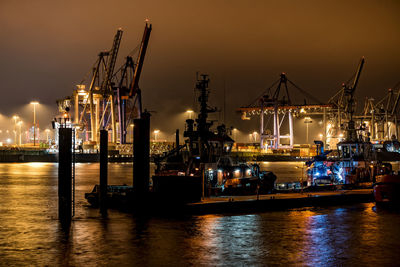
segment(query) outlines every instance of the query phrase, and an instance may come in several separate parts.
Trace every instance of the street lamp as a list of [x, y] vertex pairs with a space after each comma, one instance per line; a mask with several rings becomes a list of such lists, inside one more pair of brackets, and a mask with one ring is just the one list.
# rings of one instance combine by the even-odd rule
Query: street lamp
[[18, 122], [19, 130], [19, 146], [23, 145], [22, 144], [22, 134], [21, 133], [22, 121], [20, 121]]
[[15, 130], [13, 130], [14, 134], [14, 144], [17, 145], [17, 131]]
[[257, 134], [259, 134], [255, 131], [253, 132], [254, 142], [257, 142]]
[[48, 129], [45, 130], [46, 134], [47, 143], [49, 143], [49, 134], [50, 130]]
[[34, 147], [36, 144], [36, 105], [37, 105], [40, 103], [36, 101], [33, 101], [29, 104], [33, 105], [33, 109], [34, 121], [33, 120], [34, 126]]
[[14, 115], [13, 117], [14, 121], [14, 142], [16, 146], [17, 144], [17, 130], [16, 132], [17, 121], [19, 117], [18, 115]]
[[192, 116], [193, 110], [190, 110], [190, 109], [185, 112], [188, 113], [189, 119], [192, 119]]
[[161, 131], [159, 130], [154, 130], [153, 134], [154, 132], [154, 140], [156, 143], [157, 139], [157, 134]]
[[306, 143], [309, 144], [309, 124], [313, 122], [312, 121], [310, 117], [306, 117], [304, 118], [304, 122], [306, 125]]

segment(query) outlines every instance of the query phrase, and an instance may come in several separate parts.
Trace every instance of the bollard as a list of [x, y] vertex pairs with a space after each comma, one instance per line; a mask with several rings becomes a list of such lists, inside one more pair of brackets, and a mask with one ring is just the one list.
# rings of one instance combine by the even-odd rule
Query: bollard
[[106, 130], [100, 130], [100, 200], [100, 211], [104, 216], [107, 212], [107, 197], [108, 175], [108, 131]]
[[58, 176], [58, 189], [59, 219], [63, 223], [70, 223], [72, 216], [72, 128], [59, 128], [59, 153]]
[[133, 162], [133, 189], [136, 197], [142, 197], [146, 196], [149, 191], [150, 160], [150, 114], [145, 111], [140, 119], [135, 119], [134, 122], [135, 127], [134, 128], [133, 153], [134, 157]]

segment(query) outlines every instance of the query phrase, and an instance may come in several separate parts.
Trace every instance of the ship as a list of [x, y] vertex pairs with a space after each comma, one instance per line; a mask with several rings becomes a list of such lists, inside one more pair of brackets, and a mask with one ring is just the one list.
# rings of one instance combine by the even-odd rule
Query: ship
[[[354, 110], [354, 94], [364, 62], [364, 58], [362, 58], [355, 76], [352, 87], [344, 84], [343, 91], [344, 99], [346, 104], [345, 109], [347, 112], [348, 121], [345, 125], [345, 139], [337, 144], [337, 157], [326, 158], [329, 153], [323, 152], [323, 145], [322, 141], [316, 141], [317, 147], [317, 156], [307, 164], [309, 166], [308, 175], [308, 185], [312, 188], [320, 188], [328, 185], [331, 189], [342, 188], [350, 189], [355, 188], [373, 188], [377, 190], [376, 199], [378, 202], [382, 200], [382, 194], [377, 192], [384, 192], [383, 196], [392, 196], [384, 199], [394, 199], [397, 191], [397, 181], [400, 177], [398, 174], [394, 174], [390, 165], [387, 161], [400, 161], [400, 154], [389, 149], [380, 150], [373, 146], [370, 140], [370, 134], [363, 123], [358, 128], [353, 120]], [[384, 144], [384, 148], [398, 148], [398, 141]], [[396, 145], [389, 146], [391, 143]]]
[[[229, 135], [229, 129], [223, 124], [217, 126], [214, 132], [211, 128], [214, 123], [208, 120], [208, 113], [216, 112], [216, 108], [209, 107], [207, 103], [210, 91], [208, 87], [209, 81], [208, 75], [202, 75], [197, 80], [195, 89], [199, 92], [198, 102], [200, 106], [200, 111], [196, 120], [190, 119], [186, 120], [184, 135], [186, 139], [182, 145], [179, 141], [179, 129], [176, 133], [176, 143], [175, 148], [161, 155], [153, 155], [153, 160], [156, 166], [155, 175], [151, 177], [150, 184], [149, 201], [158, 205], [167, 203], [177, 205], [202, 201], [202, 197], [222, 195], [250, 195], [270, 193], [274, 191], [276, 176], [270, 171], [261, 171], [259, 165], [236, 161], [230, 155], [234, 141]], [[127, 206], [135, 197], [134, 187], [123, 185], [109, 185], [107, 189], [107, 201], [109, 206]], [[84, 195], [91, 205], [95, 206], [99, 205], [99, 185], [95, 185], [92, 191]]]
[[273, 191], [276, 177], [272, 172], [260, 171], [259, 165], [236, 161], [229, 156], [235, 141], [229, 135], [229, 129], [223, 124], [217, 126], [215, 131], [211, 130], [213, 123], [208, 120], [208, 114], [216, 112], [216, 108], [212, 108], [208, 106], [209, 86], [210, 81], [207, 74], [203, 74], [197, 80], [195, 88], [199, 95], [198, 100], [200, 112], [195, 120], [191, 119], [186, 120], [184, 135], [186, 138], [184, 145], [179, 145], [179, 135], [177, 132], [177, 140], [176, 149], [168, 153], [165, 156], [154, 159], [157, 167], [153, 181], [155, 191], [161, 190], [161, 182], [165, 189], [167, 183], [170, 191], [170, 186], [181, 187], [180, 193], [187, 190], [180, 185], [189, 177], [198, 177], [201, 182], [201, 190], [202, 196], [219, 195], [268, 193]]
[[376, 204], [381, 206], [384, 205], [394, 205], [398, 206], [400, 203], [400, 175], [393, 172], [390, 163], [381, 170], [381, 174], [376, 176], [376, 180], [373, 186], [373, 191], [374, 197]]

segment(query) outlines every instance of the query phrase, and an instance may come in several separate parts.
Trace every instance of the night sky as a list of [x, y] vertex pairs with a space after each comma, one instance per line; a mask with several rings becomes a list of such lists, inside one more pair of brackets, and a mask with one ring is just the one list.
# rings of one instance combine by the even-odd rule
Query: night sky
[[75, 1], [22, 1], [0, 0], [0, 74], [1, 84], [0, 113], [9, 116], [17, 112], [29, 115], [26, 111], [26, 104], [33, 100], [39, 100], [43, 108], [39, 115], [42, 125], [48, 123], [57, 112], [55, 100], [72, 94], [75, 85], [79, 83], [96, 60], [98, 52], [110, 49], [115, 32], [120, 27], [124, 30], [117, 67], [122, 63], [126, 55], [139, 44], [143, 31], [145, 19], [149, 19], [153, 29], [140, 83], [143, 93], [144, 108], [153, 111], [152, 128], [159, 128], [167, 135], [172, 134], [176, 127], [183, 127], [184, 111], [193, 106], [193, 91], [196, 72], [210, 73], [212, 91], [211, 104], [222, 108], [224, 83], [226, 90], [226, 124], [235, 126], [244, 131], [256, 129], [257, 120], [242, 122], [234, 109], [248, 104], [279, 77], [280, 72], [286, 72], [289, 78], [301, 87], [320, 99], [325, 101], [339, 89], [342, 82], [348, 80], [354, 73], [361, 56], [365, 56], [366, 62], [356, 95], [362, 107], [365, 95], [380, 99], [388, 89], [400, 81], [400, 1], [233, 1]]

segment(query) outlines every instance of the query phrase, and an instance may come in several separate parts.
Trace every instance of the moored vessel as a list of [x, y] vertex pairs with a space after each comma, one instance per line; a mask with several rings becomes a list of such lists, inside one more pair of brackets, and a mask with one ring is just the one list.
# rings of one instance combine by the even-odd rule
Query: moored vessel
[[386, 168], [383, 174], [376, 176], [376, 181], [373, 186], [373, 192], [375, 201], [377, 205], [400, 205], [400, 175], [392, 172], [390, 168]]

